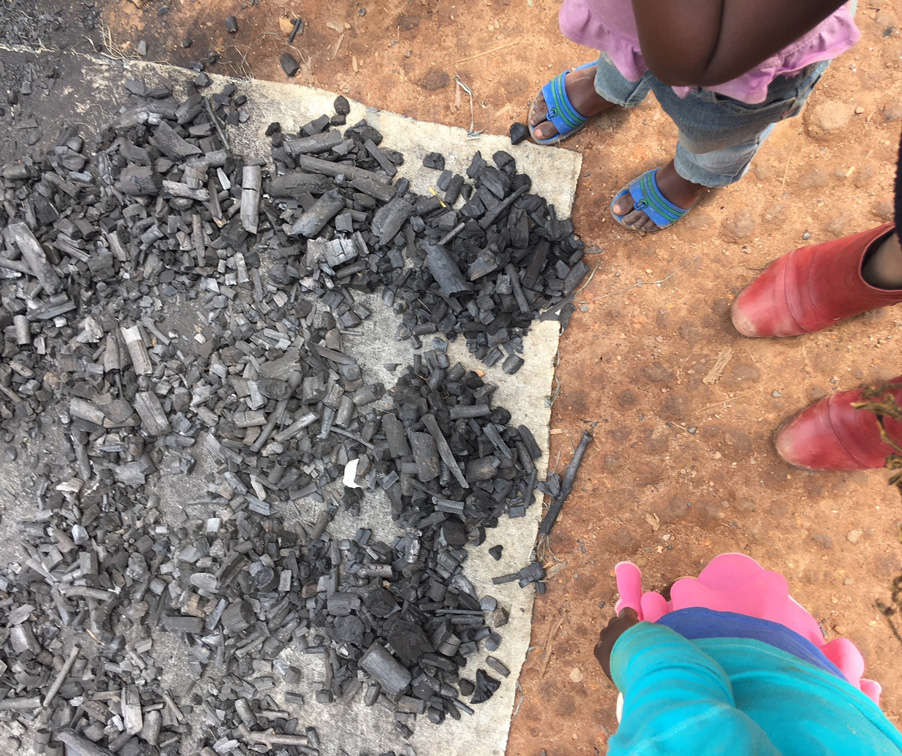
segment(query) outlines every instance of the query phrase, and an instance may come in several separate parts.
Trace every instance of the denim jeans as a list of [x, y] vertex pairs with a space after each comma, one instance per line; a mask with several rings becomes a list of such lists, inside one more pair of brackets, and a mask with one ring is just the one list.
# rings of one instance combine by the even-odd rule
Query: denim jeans
[[606, 54], [602, 53], [599, 59], [594, 88], [603, 99], [629, 109], [637, 107], [651, 91], [680, 130], [675, 157], [675, 167], [678, 174], [686, 180], [709, 187], [720, 187], [735, 183], [745, 175], [755, 155], [778, 121], [798, 115], [830, 61], [813, 64], [792, 77], [779, 76], [771, 84], [765, 102], [753, 105], [703, 89], [694, 89], [684, 98], [677, 96], [673, 89], [648, 72], [637, 82], [629, 81], [620, 73]]

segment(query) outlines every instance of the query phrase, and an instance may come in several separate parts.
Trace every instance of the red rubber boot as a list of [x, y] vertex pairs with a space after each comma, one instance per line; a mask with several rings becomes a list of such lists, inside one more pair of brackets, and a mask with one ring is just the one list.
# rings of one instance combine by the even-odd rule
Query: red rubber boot
[[[817, 401], [789, 420], [777, 432], [775, 438], [776, 449], [781, 458], [789, 464], [802, 469], [820, 471], [858, 470], [884, 467], [887, 456], [895, 452], [893, 448], [882, 441], [876, 415], [868, 410], [853, 408], [851, 404], [862, 400], [864, 388], [835, 394]], [[902, 407], [902, 375], [883, 385], [881, 396], [891, 393]], [[884, 423], [888, 434], [895, 443], [902, 445], [902, 423], [885, 417]]]
[[866, 311], [902, 302], [902, 289], [879, 289], [867, 283], [860, 274], [866, 255], [884, 241], [896, 226], [891, 223], [870, 230], [836, 240], [802, 247], [774, 261], [750, 284], [739, 295], [732, 305], [732, 323], [741, 334], [751, 337], [787, 337], [818, 331], [842, 320]]

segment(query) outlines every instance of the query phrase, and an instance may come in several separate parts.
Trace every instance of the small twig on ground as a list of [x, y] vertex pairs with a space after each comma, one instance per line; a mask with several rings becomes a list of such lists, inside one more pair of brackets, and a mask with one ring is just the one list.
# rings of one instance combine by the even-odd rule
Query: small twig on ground
[[525, 698], [519, 679], [516, 684], [515, 697], [518, 692], [520, 697], [519, 697], [512, 715], [512, 717], [516, 717]]
[[[247, 50], [243, 53], [238, 65], [232, 64], [232, 68], [237, 72], [239, 77], [245, 79], [252, 79], [253, 75], [252, 70], [246, 60], [250, 50], [250, 46], [248, 46]], [[236, 50], [241, 54], [240, 48], [235, 45], [229, 45], [228, 47]]]
[[718, 401], [694, 411], [691, 415], [695, 415], [722, 404], [726, 404], [732, 402], [759, 392], [763, 389], [760, 387], [733, 397], [726, 398], [722, 400]]
[[555, 636], [564, 620], [564, 616], [560, 615], [550, 629], [542, 651], [540, 668], [539, 673], [539, 678], [543, 680], [549, 662]]
[[467, 139], [475, 139], [480, 137], [485, 130], [475, 131], [475, 122], [474, 99], [473, 93], [469, 86], [462, 80], [459, 74], [455, 73], [455, 81], [460, 88], [468, 95], [470, 108], [471, 119], [471, 123], [467, 133]]
[[205, 96], [204, 101], [208, 114], [212, 121], [225, 149], [230, 152], [230, 145], [225, 133], [220, 124], [209, 101]]
[[601, 264], [600, 260], [595, 266], [588, 277], [582, 285], [574, 292], [574, 296], [579, 294], [587, 287], [594, 277], [594, 276]]
[[700, 257], [700, 255], [697, 255], [684, 265], [672, 272], [664, 278], [656, 281], [644, 281], [640, 279], [635, 284], [596, 298], [589, 301], [594, 302], [600, 301], [619, 294], [634, 288], [640, 288], [644, 286], [658, 285], [659, 286], [672, 278], [678, 273]]
[[507, 49], [520, 43], [521, 39], [515, 39], [494, 48], [482, 52], [475, 55], [455, 60], [455, 64], [459, 64], [465, 62], [477, 59], [484, 56]]
[[787, 160], [781, 184], [781, 193], [785, 186], [787, 180], [788, 172], [791, 162], [792, 157], [798, 142], [798, 140], [792, 144]]

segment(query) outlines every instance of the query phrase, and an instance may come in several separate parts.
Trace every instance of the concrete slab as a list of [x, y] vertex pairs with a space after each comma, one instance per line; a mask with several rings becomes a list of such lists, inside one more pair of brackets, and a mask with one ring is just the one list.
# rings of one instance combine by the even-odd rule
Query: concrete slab
[[[520, 590], [515, 583], [493, 587], [490, 577], [518, 570], [528, 562], [536, 535], [541, 506], [535, 504], [525, 518], [504, 521], [490, 535], [482, 548], [472, 550], [464, 572], [482, 594], [491, 594], [510, 610], [510, 623], [501, 630], [503, 644], [495, 654], [512, 672], [490, 702], [476, 707], [475, 715], [436, 728], [421, 717], [409, 745], [417, 754], [504, 754], [515, 699], [516, 682], [529, 642], [534, 590]], [[519, 169], [533, 177], [533, 190], [552, 202], [561, 217], [570, 214], [582, 158], [574, 152], [526, 145], [512, 147], [506, 138], [494, 136], [468, 139], [465, 130], [416, 121], [391, 113], [368, 110], [353, 102], [348, 124], [365, 117], [385, 135], [384, 145], [402, 152], [407, 160], [398, 173], [409, 178], [415, 190], [426, 195], [439, 173], [422, 167], [422, 156], [435, 150], [446, 155], [446, 168], [463, 173], [477, 149], [488, 159], [497, 150], [506, 150], [516, 157]], [[44, 132], [43, 141], [54, 138], [62, 122], [79, 121], [85, 136], [92, 133], [130, 99], [121, 86], [126, 77], [141, 77], [150, 85], [166, 80], [178, 91], [189, 74], [181, 69], [145, 63], [129, 63], [57, 54], [65, 65], [52, 97], [30, 103]], [[284, 705], [305, 726], [316, 726], [323, 742], [322, 753], [329, 756], [343, 752], [402, 750], [403, 743], [393, 728], [393, 714], [378, 707], [365, 708], [360, 697], [349, 705], [320, 706], [313, 702], [314, 683], [322, 677], [321, 659], [286, 648], [285, 660], [302, 668], [304, 680], [292, 689], [303, 693], [308, 702], [303, 708]], [[497, 383], [496, 401], [511, 411], [514, 423], [530, 426], [546, 453], [539, 470], [541, 479], [546, 468], [551, 385], [558, 342], [558, 323], [546, 322], [535, 326], [525, 341], [526, 365], [513, 377], [496, 369], [488, 371], [488, 379]], [[233, 150], [247, 158], [269, 159], [269, 140], [262, 135], [270, 121], [279, 121], [287, 133], [324, 112], [331, 113], [335, 93], [290, 85], [247, 80], [236, 82], [249, 99], [250, 121], [228, 131]], [[358, 358], [369, 380], [380, 380], [389, 388], [397, 377], [384, 367], [387, 363], [409, 364], [414, 353], [409, 343], [393, 340], [398, 320], [379, 300], [370, 303], [374, 316], [346, 340], [346, 348]], [[394, 535], [387, 501], [381, 496], [368, 496], [360, 520], [341, 513], [330, 528], [336, 535], [350, 536], [364, 523], [384, 538]], [[160, 477], [154, 484], [171, 511], [201, 497], [200, 477], [204, 466], [187, 478]], [[4, 513], [1, 535], [7, 544], [15, 532], [9, 526], [27, 516], [22, 504], [14, 500], [11, 489], [0, 489], [0, 512]], [[0, 59], [13, 67], [28, 63], [33, 53], [8, 48], [0, 51]], [[200, 321], [190, 304], [173, 303], [173, 317], [186, 323]], [[452, 357], [473, 370], [481, 367], [459, 342], [451, 346]], [[303, 523], [312, 524], [322, 505], [316, 502], [297, 502]], [[158, 639], [154, 656], [171, 659], [172, 639]], [[215, 673], [208, 672], [193, 690], [215, 689]], [[171, 667], [166, 674], [176, 688], [187, 686], [189, 682]], [[505, 546], [502, 560], [495, 563], [486, 550], [497, 543]], [[216, 512], [192, 506], [191, 516], [211, 516]], [[481, 658], [472, 659], [466, 674], [472, 678]], [[183, 743], [182, 753], [196, 753], [196, 743]], [[215, 76], [214, 92], [229, 80]], [[282, 706], [282, 691], [269, 691]], [[298, 515], [283, 511], [286, 520]]]

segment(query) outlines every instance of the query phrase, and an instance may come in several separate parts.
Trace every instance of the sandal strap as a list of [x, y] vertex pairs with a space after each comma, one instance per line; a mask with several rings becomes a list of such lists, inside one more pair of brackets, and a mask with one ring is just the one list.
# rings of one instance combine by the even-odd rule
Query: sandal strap
[[578, 112], [570, 100], [566, 92], [565, 79], [568, 70], [555, 77], [543, 87], [542, 92], [548, 110], [547, 117], [555, 127], [560, 138], [567, 136], [584, 125], [589, 119]]
[[643, 211], [660, 228], [665, 228], [671, 225], [686, 215], [688, 211], [670, 202], [662, 193], [656, 180], [657, 168], [647, 172], [629, 184], [628, 190], [634, 200], [635, 209]]

